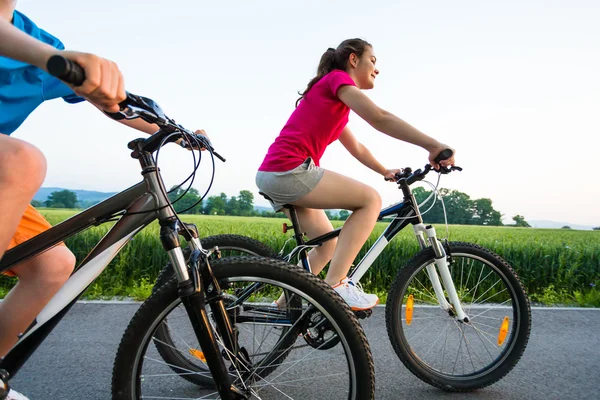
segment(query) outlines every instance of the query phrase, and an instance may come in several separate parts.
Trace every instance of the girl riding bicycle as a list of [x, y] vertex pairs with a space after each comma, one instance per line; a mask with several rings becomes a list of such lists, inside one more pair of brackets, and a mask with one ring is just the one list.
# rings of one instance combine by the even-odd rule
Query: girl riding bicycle
[[[375, 189], [351, 178], [319, 167], [320, 159], [328, 145], [338, 139], [349, 152], [364, 165], [392, 181], [398, 169], [386, 169], [356, 138], [347, 126], [349, 113], [351, 109], [376, 129], [392, 137], [420, 146], [429, 152], [429, 162], [436, 168], [440, 167], [433, 159], [445, 149], [450, 147], [426, 135], [394, 115], [378, 107], [361, 91], [373, 88], [375, 79], [379, 72], [372, 46], [363, 39], [349, 39], [342, 42], [336, 49], [330, 48], [322, 55], [316, 75], [309, 83], [296, 104], [296, 108], [269, 150], [256, 175], [256, 183], [260, 191], [270, 197], [275, 212], [282, 210], [284, 204], [294, 204], [301, 226], [309, 239], [330, 232], [333, 228], [323, 209], [346, 209], [352, 211], [337, 240], [331, 240], [309, 252], [309, 260], [313, 274], [317, 274], [331, 261], [325, 281], [332, 286], [354, 310], [370, 309], [378, 303], [378, 297], [373, 294], [366, 294], [347, 277], [350, 266], [369, 236], [377, 220], [381, 206], [381, 198]], [[443, 166], [454, 165], [454, 157], [440, 162]]]

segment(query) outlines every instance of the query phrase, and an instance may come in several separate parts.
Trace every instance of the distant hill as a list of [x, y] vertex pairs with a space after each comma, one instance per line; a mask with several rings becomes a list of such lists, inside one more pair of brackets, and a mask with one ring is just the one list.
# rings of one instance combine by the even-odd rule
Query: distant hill
[[573, 229], [580, 230], [592, 230], [594, 226], [592, 226], [573, 224], [566, 222], [559, 222], [544, 220], [531, 220], [533, 221], [526, 220], [530, 225], [535, 228], [544, 228], [559, 229], [564, 226], [568, 226]]
[[[66, 189], [76, 193], [79, 202], [92, 203], [98, 202], [112, 196], [118, 192], [103, 192], [82, 190]], [[65, 190], [65, 188], [51, 187], [42, 187], [36, 194], [33, 199], [42, 202], [46, 201], [48, 197], [52, 192]]]

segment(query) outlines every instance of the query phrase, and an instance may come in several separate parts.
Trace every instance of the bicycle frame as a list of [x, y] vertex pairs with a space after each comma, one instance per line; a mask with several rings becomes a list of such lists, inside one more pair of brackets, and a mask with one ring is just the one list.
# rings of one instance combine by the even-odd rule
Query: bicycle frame
[[[377, 220], [390, 216], [395, 217], [348, 276], [355, 282], [359, 282], [366, 272], [395, 236], [408, 225], [412, 224], [415, 235], [421, 249], [431, 246], [435, 254], [435, 266], [431, 264], [427, 266], [427, 271], [440, 306], [447, 312], [454, 312], [459, 320], [469, 322], [468, 316], [464, 313], [448, 268], [448, 262], [444, 248], [437, 238], [435, 228], [431, 225], [424, 224], [415, 198], [407, 184], [403, 183], [401, 187], [404, 193], [404, 200], [381, 210]], [[311, 271], [306, 249], [308, 247], [315, 247], [340, 235], [342, 227], [305, 242], [295, 211], [292, 206], [288, 207], [297, 245], [283, 260], [290, 262], [298, 254], [304, 269]], [[450, 302], [445, 299], [442, 282], [448, 294]]]
[[202, 260], [202, 269], [196, 259], [195, 265], [189, 269], [179, 242], [178, 234], [185, 236], [195, 253], [204, 253], [194, 226], [186, 224], [187, 230], [181, 227], [162, 190], [162, 179], [151, 155], [143, 150], [142, 139], [132, 142], [136, 147], [142, 169], [143, 181], [120, 193], [70, 218], [6, 252], [0, 262], [0, 272], [7, 270], [57, 245], [71, 236], [92, 226], [96, 226], [113, 219], [117, 213], [124, 212], [118, 221], [91, 251], [63, 286], [43, 309], [5, 357], [0, 360], [0, 378], [6, 380], [13, 377], [88, 287], [132, 237], [157, 218], [161, 226], [160, 238], [169, 256], [179, 282], [179, 294], [186, 308], [220, 394], [223, 399], [247, 398], [235, 385], [229, 385], [229, 374], [226, 368], [205, 310], [205, 293], [212, 298], [218, 298], [210, 304], [226, 347], [234, 352], [234, 334], [222, 301], [218, 296], [220, 289], [211, 271], [207, 259]]

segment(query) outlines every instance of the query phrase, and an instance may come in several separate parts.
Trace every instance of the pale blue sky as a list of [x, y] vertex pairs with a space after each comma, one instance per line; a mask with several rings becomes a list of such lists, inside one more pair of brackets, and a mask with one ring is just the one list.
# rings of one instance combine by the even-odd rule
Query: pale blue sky
[[[522, 214], [529, 220], [543, 219], [600, 226], [600, 192], [597, 175], [600, 146], [600, 1], [376, 1], [153, 1], [20, 0], [17, 7], [42, 27], [60, 38], [68, 48], [93, 52], [116, 61], [124, 73], [128, 91], [154, 98], [170, 116], [190, 128], [206, 128], [217, 150], [229, 160], [218, 164], [212, 194], [236, 195], [242, 188], [254, 191], [257, 205], [268, 204], [256, 193], [254, 174], [269, 146], [293, 110], [297, 94], [313, 76], [322, 52], [349, 37], [361, 37], [373, 44], [380, 72], [375, 88], [367, 93], [375, 102], [425, 132], [457, 148], [457, 162], [465, 171], [442, 178], [441, 186], [466, 192], [473, 198], [489, 197], [508, 223], [513, 215]], [[139, 169], [125, 145], [139, 133], [114, 123], [88, 105], [70, 105], [56, 100], [40, 107], [14, 135], [34, 143], [46, 153], [49, 166], [45, 186], [108, 191], [119, 191], [139, 181]], [[427, 152], [379, 133], [355, 115], [351, 115], [349, 125], [358, 138], [389, 168], [425, 165]], [[401, 200], [401, 192], [352, 158], [337, 142], [326, 151], [321, 166], [352, 176], [377, 188], [385, 205]], [[189, 175], [192, 159], [173, 145], [159, 160], [169, 186]], [[196, 187], [203, 193], [208, 179], [200, 179]], [[201, 171], [208, 175], [208, 162]]]

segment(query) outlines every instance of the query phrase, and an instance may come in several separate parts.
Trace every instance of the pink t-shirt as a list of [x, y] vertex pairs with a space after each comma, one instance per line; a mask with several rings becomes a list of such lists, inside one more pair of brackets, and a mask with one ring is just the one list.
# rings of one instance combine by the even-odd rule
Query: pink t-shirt
[[269, 149], [258, 171], [279, 172], [291, 170], [302, 164], [306, 158], [311, 157], [317, 166], [327, 146], [338, 138], [348, 121], [349, 109], [337, 96], [337, 90], [343, 85], [355, 85], [354, 80], [343, 70], [334, 70], [323, 77], [312, 87], [294, 111], [279, 135]]

